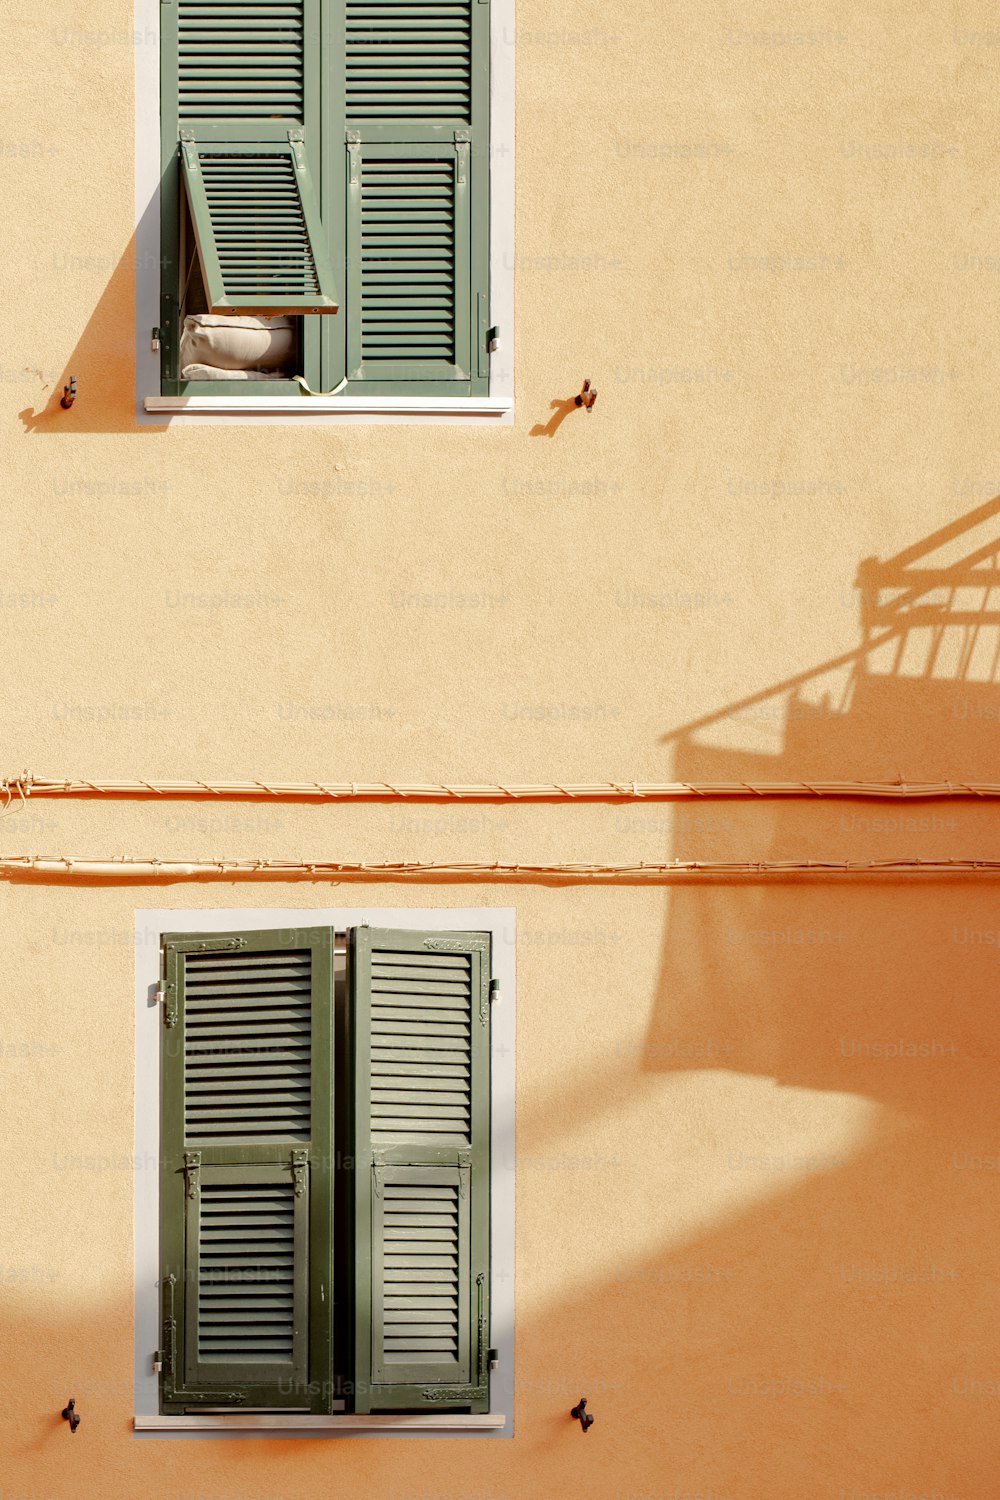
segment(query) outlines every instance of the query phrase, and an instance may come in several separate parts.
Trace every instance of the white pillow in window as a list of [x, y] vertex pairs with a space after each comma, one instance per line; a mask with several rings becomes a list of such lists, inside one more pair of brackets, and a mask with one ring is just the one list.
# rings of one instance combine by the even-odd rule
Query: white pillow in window
[[180, 364], [185, 378], [215, 378], [211, 376], [187, 376], [184, 366], [205, 365], [220, 371], [279, 371], [294, 363], [296, 340], [295, 320], [288, 317], [234, 317], [206, 314], [185, 317], [180, 344]]
[[282, 379], [282, 371], [267, 371], [222, 369], [207, 365], [194, 363], [181, 368], [181, 376], [182, 380], [267, 380]]

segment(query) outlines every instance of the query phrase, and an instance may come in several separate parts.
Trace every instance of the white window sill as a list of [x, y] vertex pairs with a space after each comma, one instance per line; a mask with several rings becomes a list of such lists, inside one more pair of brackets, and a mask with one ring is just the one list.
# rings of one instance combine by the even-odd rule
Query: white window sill
[[507, 1423], [505, 1414], [381, 1414], [364, 1416], [344, 1415], [300, 1415], [276, 1413], [227, 1413], [218, 1414], [135, 1416], [133, 1422], [135, 1432], [215, 1432], [219, 1434], [236, 1431], [263, 1433], [302, 1432], [359, 1434], [363, 1433], [446, 1432], [470, 1433], [480, 1431], [501, 1431]]
[[252, 397], [236, 395], [199, 396], [145, 396], [143, 410], [149, 414], [208, 417], [249, 416], [304, 418], [323, 416], [394, 418], [458, 418], [502, 420], [513, 412], [513, 400], [509, 397], [381, 397], [377, 399], [350, 397], [317, 398], [301, 396]]

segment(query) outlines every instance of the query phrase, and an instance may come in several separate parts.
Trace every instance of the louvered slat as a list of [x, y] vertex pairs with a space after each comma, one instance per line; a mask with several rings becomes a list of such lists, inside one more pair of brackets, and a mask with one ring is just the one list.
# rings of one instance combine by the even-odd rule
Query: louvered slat
[[470, 121], [472, 105], [472, 12], [477, 0], [356, 0], [346, 0], [346, 112], [350, 121], [420, 121], [429, 120]]
[[337, 312], [330, 264], [303, 143], [295, 138], [281, 143], [224, 144], [197, 139], [190, 133], [182, 139], [182, 165], [209, 305], [213, 311], [258, 313]]
[[283, 119], [295, 124], [304, 118], [304, 0], [178, 0], [178, 111], [180, 119]]
[[389, 951], [373, 955], [371, 975], [371, 1080], [370, 1101], [372, 1140], [382, 1144], [402, 1136], [417, 1142], [468, 1142], [471, 1125], [471, 967], [468, 955], [398, 953]]
[[200, 1262], [197, 1327], [198, 1358], [202, 1364], [244, 1362], [292, 1362], [294, 1350], [295, 1324], [295, 1207], [294, 1188], [290, 1182], [253, 1185], [203, 1184], [200, 1194]]
[[460, 1290], [459, 1191], [456, 1185], [433, 1187], [424, 1183], [394, 1184], [387, 1182], [383, 1190], [381, 1261], [381, 1359], [384, 1366], [459, 1359]]
[[185, 1139], [190, 1143], [232, 1142], [236, 1140], [309, 1139], [311, 1122], [311, 1028], [312, 987], [311, 952], [307, 949], [299, 951], [187, 954], [185, 961], [185, 1018], [184, 1093]]
[[201, 167], [209, 208], [215, 229], [218, 258], [225, 294], [232, 299], [272, 295], [279, 287], [303, 296], [318, 294], [319, 282], [300, 203], [294, 168], [289, 156], [257, 156], [247, 153], [233, 156], [202, 156]]
[[456, 280], [455, 219], [456, 215], [455, 158], [365, 156], [361, 182], [361, 353], [367, 373], [377, 379], [379, 361], [432, 360], [453, 364], [456, 359], [455, 318]]

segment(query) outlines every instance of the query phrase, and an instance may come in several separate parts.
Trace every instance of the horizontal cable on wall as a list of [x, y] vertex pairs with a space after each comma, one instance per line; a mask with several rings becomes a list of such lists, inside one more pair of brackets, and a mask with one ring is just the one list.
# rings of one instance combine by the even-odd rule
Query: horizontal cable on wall
[[51, 881], [134, 882], [202, 880], [300, 879], [336, 882], [351, 880], [383, 881], [567, 883], [668, 883], [700, 876], [725, 879], [767, 877], [1000, 875], [1000, 860], [932, 859], [736, 861], [673, 861], [661, 863], [563, 863], [545, 864], [408, 861], [376, 863], [359, 862], [259, 860], [165, 860], [127, 856], [108, 858], [23, 855], [0, 858], [0, 879], [42, 879]]
[[0, 793], [9, 803], [34, 797], [163, 798], [253, 800], [389, 802], [393, 801], [513, 803], [574, 801], [587, 803], [713, 799], [839, 798], [852, 799], [1000, 799], [1000, 783], [953, 781], [864, 781], [836, 780], [690, 783], [686, 782], [643, 783], [633, 782], [490, 784], [315, 782], [293, 783], [250, 781], [214, 782], [199, 780], [60, 780], [25, 774], [0, 780]]

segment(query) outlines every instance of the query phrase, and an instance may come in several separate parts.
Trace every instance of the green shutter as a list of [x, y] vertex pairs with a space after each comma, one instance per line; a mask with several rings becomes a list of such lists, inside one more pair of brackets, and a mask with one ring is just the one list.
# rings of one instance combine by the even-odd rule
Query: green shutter
[[226, 143], [199, 141], [188, 131], [182, 131], [182, 172], [210, 311], [259, 315], [338, 312], [332, 270], [304, 148], [298, 132], [290, 132], [286, 142]]
[[481, 934], [435, 934], [359, 927], [350, 933], [349, 960], [355, 1076], [354, 1107], [355, 1210], [354, 1324], [355, 1408], [360, 1412], [383, 1410], [488, 1409], [489, 1277], [489, 937]]
[[161, 1251], [163, 1311], [162, 1409], [169, 1412], [208, 1406], [274, 1407], [329, 1411], [331, 1334], [333, 933], [326, 928], [203, 935], [169, 935], [164, 938], [161, 1169]]
[[[320, 219], [323, 115], [321, 93], [328, 0], [170, 0], [161, 7], [161, 111], [163, 144], [162, 225], [164, 262], [162, 304], [164, 374], [169, 380], [177, 377], [176, 325], [194, 255], [186, 237], [185, 197], [209, 311], [263, 315], [337, 311], [332, 258]], [[309, 331], [304, 356], [309, 362], [318, 348], [318, 331]]]
[[347, 152], [347, 371], [353, 386], [389, 393], [446, 391], [476, 393], [487, 391], [489, 159], [489, 5], [482, 0], [339, 0], [344, 9], [344, 112]]

